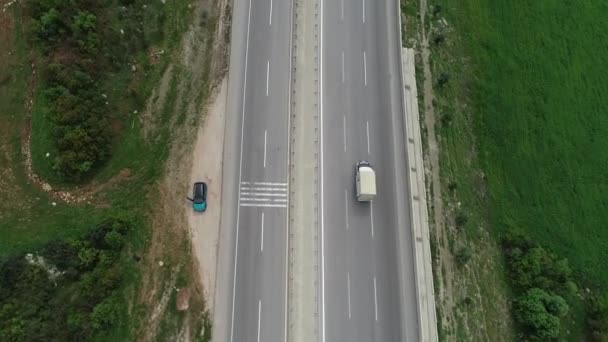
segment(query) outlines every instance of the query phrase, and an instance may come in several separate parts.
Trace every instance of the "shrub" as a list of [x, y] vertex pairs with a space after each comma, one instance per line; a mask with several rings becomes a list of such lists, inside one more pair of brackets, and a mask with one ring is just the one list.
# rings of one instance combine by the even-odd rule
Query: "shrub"
[[471, 248], [467, 246], [464, 246], [458, 250], [455, 256], [456, 258], [457, 263], [462, 266], [463, 265], [467, 263], [471, 258], [473, 253]]

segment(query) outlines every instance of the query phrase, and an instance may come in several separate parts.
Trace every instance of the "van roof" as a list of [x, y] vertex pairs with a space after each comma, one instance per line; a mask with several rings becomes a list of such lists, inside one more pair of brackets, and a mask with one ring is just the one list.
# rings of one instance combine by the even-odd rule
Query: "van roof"
[[364, 194], [376, 195], [376, 190], [375, 171], [371, 167], [365, 166], [359, 167], [360, 181], [360, 192]]

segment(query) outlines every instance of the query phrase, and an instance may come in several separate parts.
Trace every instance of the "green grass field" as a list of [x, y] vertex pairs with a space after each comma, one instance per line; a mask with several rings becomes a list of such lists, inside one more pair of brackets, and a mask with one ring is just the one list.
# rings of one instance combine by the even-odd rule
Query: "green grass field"
[[463, 35], [462, 48], [469, 57], [473, 76], [465, 92], [470, 96], [482, 168], [486, 174], [490, 203], [490, 219], [499, 232], [512, 226], [526, 231], [543, 245], [568, 258], [576, 272], [605, 290], [608, 283], [608, 269], [604, 266], [608, 256], [608, 102], [608, 22], [603, 15], [608, 12], [608, 4], [600, 1], [565, 2], [561, 1], [451, 0], [441, 2], [448, 17], [449, 25]]
[[[599, 1], [560, 2], [556, 1], [457, 0], [439, 0], [429, 4], [429, 17], [435, 30], [431, 38], [431, 59], [435, 96], [434, 103], [438, 132], [441, 136], [441, 172], [444, 200], [448, 204], [458, 203], [458, 211], [467, 216], [465, 227], [454, 234], [460, 243], [472, 247], [476, 257], [485, 260], [487, 249], [483, 232], [487, 226], [496, 240], [509, 228], [525, 231], [537, 243], [568, 259], [579, 285], [607, 293], [608, 269], [604, 266], [608, 257], [608, 186], [605, 179], [608, 175], [608, 104], [604, 94], [608, 94], [608, 22], [603, 17], [608, 5]], [[563, 337], [578, 340], [586, 332], [583, 302], [573, 301], [570, 313], [563, 323]], [[504, 338], [505, 333], [516, 333], [516, 326], [494, 326], [492, 317], [501, 312], [487, 302], [481, 311], [482, 317], [490, 317], [484, 332], [490, 340]], [[500, 281], [488, 277], [468, 280], [496, 292], [488, 300], [504, 295], [515, 298]], [[479, 319], [470, 320], [478, 311], [468, 308], [468, 329], [473, 330]], [[447, 329], [444, 334], [459, 336], [463, 329]], [[449, 81], [441, 86], [438, 81], [443, 77]], [[501, 258], [493, 261], [500, 270]], [[441, 23], [445, 18], [448, 28]], [[437, 39], [438, 32], [445, 36]]]

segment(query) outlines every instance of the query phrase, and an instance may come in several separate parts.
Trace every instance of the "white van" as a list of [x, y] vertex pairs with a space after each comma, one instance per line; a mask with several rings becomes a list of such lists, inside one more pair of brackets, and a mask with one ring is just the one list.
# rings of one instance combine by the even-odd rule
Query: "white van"
[[376, 196], [376, 181], [375, 172], [371, 166], [367, 161], [360, 161], [355, 164], [356, 172], [356, 193], [358, 201], [372, 201]]

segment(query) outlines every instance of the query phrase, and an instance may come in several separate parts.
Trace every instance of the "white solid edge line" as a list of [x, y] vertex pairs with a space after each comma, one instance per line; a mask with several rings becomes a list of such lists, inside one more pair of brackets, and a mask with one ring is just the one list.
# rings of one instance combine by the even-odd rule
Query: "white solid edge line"
[[266, 85], [266, 96], [270, 95], [269, 94], [269, 59], [267, 62], [267, 75], [266, 82], [267, 80]]
[[[245, 60], [244, 81], [243, 88], [241, 132], [239, 172], [239, 183], [242, 179], [242, 167], [244, 128], [246, 89], [247, 79], [248, 57], [248, 53], [250, 29], [251, 7], [251, 0], [249, 0], [247, 34], [246, 43]], [[234, 318], [236, 281], [237, 271], [238, 249], [239, 226], [240, 218], [240, 209], [241, 205], [240, 200], [240, 187], [238, 193], [238, 197], [236, 231], [235, 254], [233, 281], [233, 297], [232, 302], [231, 325], [230, 341], [233, 342], [234, 330]]]
[[264, 239], [264, 212], [262, 212], [261, 221], [261, 250], [263, 253]]
[[264, 157], [263, 162], [264, 168], [266, 167], [267, 147], [267, 130], [265, 130], [264, 135]]
[[272, 14], [273, 2], [274, 1], [270, 0], [270, 4], [269, 19], [269, 26], [273, 25], [272, 24]]
[[321, 146], [320, 156], [321, 176], [320, 174], [321, 197], [320, 209], [321, 217], [321, 282], [322, 324], [322, 337], [321, 341], [325, 342], [326, 333], [325, 326], [325, 301], [324, 274], [325, 270], [324, 255], [324, 171], [323, 167], [324, 163], [323, 130], [323, 38], [324, 34], [323, 27], [323, 15], [324, 9], [323, 0], [320, 0], [320, 45], [319, 52], [320, 50], [319, 66], [320, 80], [319, 84], [320, 124], [320, 148]]
[[343, 23], [344, 19], [344, 0], [341, 0], [341, 20]]
[[260, 342], [260, 337], [261, 315], [261, 300], [259, 300], [258, 311], [258, 326], [257, 337], [257, 341]]
[[375, 319], [376, 321], [378, 320], [378, 316], [377, 299], [377, 291], [376, 282], [376, 278], [375, 275], [373, 279], [374, 283], [374, 294], [375, 312]]
[[351, 297], [350, 292], [351, 294], [350, 283], [350, 273], [347, 273], [347, 284], [348, 302], [348, 318], [351, 319]]
[[369, 121], [366, 122], [366, 127], [367, 143], [367, 148], [368, 156], [371, 153], [370, 148], [370, 142], [369, 125]]
[[366, 87], [367, 83], [367, 77], [366, 60], [366, 51], [363, 51], [364, 68], [364, 84]]
[[264, 208], [262, 207], [275, 208], [285, 208], [288, 206], [285, 204], [276, 204], [256, 203], [241, 203], [240, 206], [243, 207], [257, 207]]

